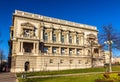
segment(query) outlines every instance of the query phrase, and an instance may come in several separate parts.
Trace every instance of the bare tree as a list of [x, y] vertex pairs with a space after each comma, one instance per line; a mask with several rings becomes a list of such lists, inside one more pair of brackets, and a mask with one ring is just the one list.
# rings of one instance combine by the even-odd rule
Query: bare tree
[[[112, 60], [111, 62], [112, 54], [112, 48], [119, 48], [118, 44], [119, 46], [120, 44], [119, 45], [120, 42], [116, 42], [119, 41], [119, 33], [113, 28], [111, 24], [110, 25], [104, 26], [103, 25], [102, 30], [100, 34], [99, 35], [99, 39], [100, 43], [102, 43], [104, 48], [107, 46], [108, 46], [109, 54], [109, 70], [107, 71], [112, 72], [112, 65], [111, 67]], [[103, 43], [104, 43], [104, 44], [103, 45]], [[107, 45], [106, 45], [106, 44], [107, 44]]]
[[[3, 40], [0, 38], [0, 45], [1, 44]], [[1, 37], [1, 31], [0, 33], [0, 37]]]
[[0, 49], [0, 70], [2, 73], [2, 66], [3, 54], [3, 50]]

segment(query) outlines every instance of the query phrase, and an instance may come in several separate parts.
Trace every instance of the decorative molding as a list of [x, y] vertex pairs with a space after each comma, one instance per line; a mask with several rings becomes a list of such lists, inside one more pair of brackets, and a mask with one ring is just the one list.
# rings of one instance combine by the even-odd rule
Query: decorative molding
[[14, 15], [26, 17], [35, 19], [45, 21], [56, 23], [57, 23], [69, 26], [73, 26], [79, 28], [88, 29], [97, 31], [97, 28], [94, 26], [83, 24], [72, 22], [68, 21], [55, 18], [53, 18], [45, 16], [34, 14], [30, 13], [17, 10], [16, 9]]
[[26, 23], [22, 23], [21, 26], [32, 27], [36, 27], [34, 25], [28, 22], [24, 22]]

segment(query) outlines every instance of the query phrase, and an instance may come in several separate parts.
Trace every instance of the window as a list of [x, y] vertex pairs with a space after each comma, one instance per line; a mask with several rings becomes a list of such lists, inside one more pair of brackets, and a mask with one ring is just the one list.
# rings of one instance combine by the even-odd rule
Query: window
[[73, 51], [72, 53], [72, 49], [69, 49], [69, 54], [72, 55]]
[[79, 37], [76, 38], [76, 43], [79, 44]]
[[87, 60], [86, 59], [85, 64], [88, 64], [89, 61]]
[[63, 63], [63, 59], [62, 60], [61, 58], [60, 63]]
[[72, 43], [72, 36], [70, 36], [69, 39], [69, 43]]
[[81, 64], [81, 60], [79, 60], [78, 63]]
[[61, 50], [61, 54], [65, 54], [65, 49], [63, 47]]
[[53, 55], [54, 54], [56, 53], [56, 48], [52, 48]]
[[44, 35], [44, 40], [47, 41], [48, 41], [48, 36], [46, 32]]
[[61, 38], [61, 42], [64, 43], [64, 35], [62, 35]]
[[71, 65], [73, 61], [73, 60], [68, 61], [70, 62]]
[[53, 59], [50, 59], [49, 63], [53, 63]]
[[96, 47], [94, 50], [94, 53], [99, 53], [99, 51]]
[[77, 49], [77, 55], [80, 55], [80, 49]]
[[44, 47], [44, 53], [48, 53], [48, 47]]
[[28, 53], [32, 53], [33, 45], [33, 43], [29, 43], [25, 42], [23, 44], [24, 52]]
[[11, 32], [11, 37], [13, 40], [13, 29]]
[[53, 34], [53, 42], [56, 42], [56, 34]]
[[25, 37], [29, 37], [30, 35], [30, 30], [28, 29], [23, 29], [23, 36]]

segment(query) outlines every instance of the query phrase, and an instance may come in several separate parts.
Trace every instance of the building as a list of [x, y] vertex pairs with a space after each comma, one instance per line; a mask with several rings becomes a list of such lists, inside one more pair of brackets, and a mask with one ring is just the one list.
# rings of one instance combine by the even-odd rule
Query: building
[[103, 54], [101, 47], [98, 42], [98, 38], [97, 37], [98, 31], [96, 27], [88, 25], [76, 23], [58, 19], [44, 16], [16, 10], [14, 14], [13, 13], [13, 18], [12, 25], [10, 29], [10, 39], [9, 44], [10, 48], [9, 59], [11, 72], [15, 72], [32, 71], [38, 71], [57, 70], [69, 69], [88, 68], [98, 66], [102, 66], [104, 65], [104, 61]]

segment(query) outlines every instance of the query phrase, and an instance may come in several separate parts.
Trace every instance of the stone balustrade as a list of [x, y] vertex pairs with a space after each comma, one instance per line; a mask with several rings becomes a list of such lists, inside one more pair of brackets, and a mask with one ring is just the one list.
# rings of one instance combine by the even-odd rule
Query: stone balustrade
[[17, 10], [16, 10], [14, 14], [15, 15], [17, 15], [27, 17], [36, 19], [50, 22], [58, 23], [70, 26], [72, 26], [85, 29], [97, 30], [98, 29], [94, 26], [83, 24], [72, 22], [64, 20], [53, 18], [49, 17], [36, 14], [34, 14], [30, 13]]

